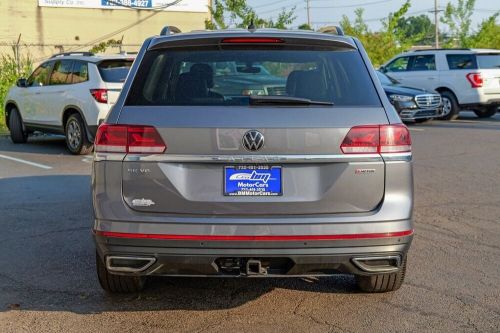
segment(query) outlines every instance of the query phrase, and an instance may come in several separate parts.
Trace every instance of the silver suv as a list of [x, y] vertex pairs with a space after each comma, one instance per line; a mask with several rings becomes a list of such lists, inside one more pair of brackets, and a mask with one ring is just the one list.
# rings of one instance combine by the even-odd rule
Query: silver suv
[[[369, 292], [383, 292], [397, 290], [403, 282], [413, 230], [412, 222], [413, 190], [411, 142], [409, 132], [390, 103], [360, 42], [352, 37], [311, 32], [254, 29], [184, 33], [152, 37], [145, 41], [125, 83], [122, 93], [96, 136], [93, 172], [94, 233], [97, 251], [96, 262], [99, 281], [104, 289], [111, 292], [133, 292], [143, 288], [146, 276], [286, 277], [330, 275], [341, 273], [355, 274], [360, 289]], [[234, 85], [224, 84], [224, 66], [237, 66], [227, 77]], [[257, 78], [261, 87], [276, 87], [272, 89], [254, 89]]]

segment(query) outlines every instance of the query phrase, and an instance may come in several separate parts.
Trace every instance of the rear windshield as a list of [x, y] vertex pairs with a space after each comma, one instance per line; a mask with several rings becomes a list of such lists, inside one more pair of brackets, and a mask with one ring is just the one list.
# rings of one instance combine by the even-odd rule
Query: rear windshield
[[366, 67], [357, 50], [306, 50], [272, 49], [263, 50], [253, 49], [221, 49], [184, 48], [182, 49], [166, 49], [149, 51], [144, 57], [125, 104], [130, 105], [249, 105], [249, 96], [286, 96], [309, 99], [313, 101], [332, 102], [336, 106], [380, 106], [380, 101]]
[[477, 55], [477, 59], [478, 67], [481, 69], [499, 69], [500, 67], [500, 53], [496, 53], [498, 54], [479, 54]]
[[132, 66], [133, 60], [117, 59], [119, 60], [104, 60], [98, 64], [98, 68], [103, 81], [108, 82], [112, 82], [116, 83], [120, 82], [124, 82], [129, 71], [131, 66]]

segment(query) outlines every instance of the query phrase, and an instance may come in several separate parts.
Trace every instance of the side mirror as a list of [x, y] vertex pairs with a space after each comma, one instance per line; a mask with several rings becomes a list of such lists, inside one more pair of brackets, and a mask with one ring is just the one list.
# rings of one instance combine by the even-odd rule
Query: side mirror
[[386, 68], [384, 66], [380, 66], [379, 69], [380, 72], [385, 73], [387, 72]]
[[27, 80], [25, 78], [21, 78], [17, 80], [16, 85], [19, 87], [27, 87]]

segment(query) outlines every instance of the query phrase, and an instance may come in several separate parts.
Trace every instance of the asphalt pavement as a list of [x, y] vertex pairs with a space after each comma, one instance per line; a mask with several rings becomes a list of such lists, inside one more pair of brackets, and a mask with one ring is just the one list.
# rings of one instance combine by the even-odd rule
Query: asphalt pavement
[[462, 114], [458, 121], [448, 122], [435, 121], [410, 127], [413, 140], [415, 175], [415, 238], [409, 254], [406, 282], [399, 291], [383, 294], [366, 294], [356, 291], [353, 277], [345, 275], [325, 278], [279, 279], [155, 278], [143, 293], [123, 296], [111, 296], [101, 290], [94, 269], [94, 248], [91, 236], [92, 214], [90, 191], [91, 156], [69, 156], [62, 138], [54, 136], [31, 137], [28, 144], [14, 146], [7, 137], [0, 137], [0, 332], [255, 332], [414, 332], [418, 331], [469, 332], [500, 332], [500, 114], [483, 121], [468, 112]]

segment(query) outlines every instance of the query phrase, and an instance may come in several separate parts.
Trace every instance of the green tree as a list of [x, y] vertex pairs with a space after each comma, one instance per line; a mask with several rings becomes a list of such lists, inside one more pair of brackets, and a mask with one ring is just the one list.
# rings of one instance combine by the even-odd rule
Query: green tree
[[343, 16], [340, 24], [342, 28], [347, 35], [351, 35], [358, 38], [363, 44], [371, 59], [372, 63], [376, 66], [380, 65], [393, 56], [409, 48], [414, 44], [416, 40], [421, 39], [423, 35], [422, 33], [413, 36], [408, 35], [407, 28], [398, 24], [408, 11], [411, 5], [410, 1], [406, 1], [399, 10], [388, 15], [387, 19], [382, 21], [383, 27], [381, 31], [375, 32], [370, 31], [363, 17], [364, 13], [364, 9], [360, 8], [355, 10], [355, 18], [352, 23], [347, 16]]
[[296, 17], [294, 14], [295, 10], [295, 6], [289, 10], [283, 9], [277, 16], [276, 20], [270, 19], [265, 19], [258, 17], [257, 13], [251, 7], [247, 5], [246, 0], [214, 0], [213, 5], [209, 9], [213, 20], [205, 20], [205, 27], [212, 30], [221, 29], [225, 29], [229, 27], [229, 25], [233, 25], [239, 28], [247, 28], [252, 22], [257, 27], [273, 28], [284, 29], [294, 21]]
[[300, 30], [314, 30], [309, 24], [305, 23], [298, 26], [299, 31]]
[[444, 44], [448, 47], [457, 46], [466, 48], [470, 46], [471, 41], [470, 37], [471, 33], [471, 17], [474, 11], [475, 0], [459, 0], [456, 6], [450, 3], [447, 4], [444, 14], [440, 21], [448, 26], [450, 31], [449, 41]]
[[122, 42], [119, 40], [109, 39], [109, 40], [101, 42], [92, 46], [92, 47], [89, 51], [89, 52], [94, 53], [103, 53], [108, 49], [106, 48], [120, 46]]
[[431, 21], [427, 15], [423, 14], [418, 16], [402, 17], [397, 21], [397, 27], [403, 31], [406, 38], [414, 39], [417, 44], [432, 44], [434, 39], [435, 29], [435, 25]]
[[500, 14], [498, 12], [493, 15], [487, 19], [482, 21], [482, 22], [479, 26], [479, 30], [476, 34], [471, 37], [470, 43], [470, 47], [479, 48], [485, 48], [500, 49], [500, 25], [496, 22]]

